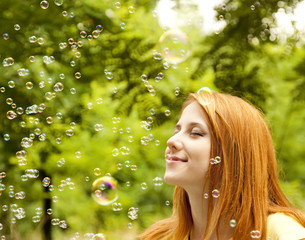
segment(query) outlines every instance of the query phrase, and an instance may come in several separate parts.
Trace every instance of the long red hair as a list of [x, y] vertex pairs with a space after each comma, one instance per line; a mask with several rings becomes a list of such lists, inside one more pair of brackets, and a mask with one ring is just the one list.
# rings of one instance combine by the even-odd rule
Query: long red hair
[[[294, 218], [305, 227], [305, 215], [292, 205], [279, 187], [277, 165], [272, 138], [267, 124], [262, 113], [251, 104], [240, 98], [228, 94], [200, 92], [190, 94], [184, 104], [182, 110], [193, 101], [199, 103], [205, 113], [207, 122], [211, 135], [211, 157], [220, 156], [222, 160], [220, 164], [210, 166], [206, 179], [210, 194], [213, 189], [219, 189], [220, 195], [216, 202], [211, 196], [206, 200], [208, 204], [207, 224], [203, 240], [208, 240], [214, 231], [220, 232], [220, 222], [229, 225], [231, 218], [236, 221], [232, 238], [238, 240], [250, 239], [250, 232], [254, 230], [260, 231], [262, 240], [267, 238], [267, 215], [277, 212], [282, 212]], [[184, 240], [189, 235], [193, 224], [190, 205], [186, 191], [180, 187], [175, 187], [173, 203], [173, 213], [171, 217], [157, 222], [140, 235], [141, 240], [163, 240], [167, 239]]]

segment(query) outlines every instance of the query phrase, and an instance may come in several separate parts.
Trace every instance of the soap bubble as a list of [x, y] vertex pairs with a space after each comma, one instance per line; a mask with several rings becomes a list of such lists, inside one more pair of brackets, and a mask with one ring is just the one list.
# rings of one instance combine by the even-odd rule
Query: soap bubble
[[96, 124], [94, 125], [95, 131], [101, 131], [103, 129], [103, 125], [101, 124]]
[[99, 233], [95, 234], [92, 238], [92, 240], [106, 240], [106, 238], [104, 234], [102, 233]]
[[61, 6], [63, 4], [63, 0], [54, 0], [55, 5], [57, 6]]
[[10, 39], [9, 38], [9, 34], [8, 33], [4, 33], [3, 35], [3, 39], [6, 40]]
[[117, 181], [113, 178], [109, 176], [104, 176], [102, 177], [97, 179], [93, 182], [92, 187], [92, 196], [93, 198], [98, 204], [103, 205], [107, 205], [111, 204], [117, 200], [118, 196]]
[[155, 177], [153, 180], [153, 184], [156, 186], [162, 186], [163, 182], [162, 178], [159, 177]]
[[75, 78], [78, 79], [82, 78], [81, 77], [81, 73], [80, 72], [76, 72], [75, 74]]
[[14, 26], [14, 30], [19, 31], [20, 29], [20, 25], [19, 24], [15, 24]]
[[229, 223], [230, 227], [232, 227], [232, 228], [236, 227], [236, 220], [235, 219], [231, 219]]
[[10, 66], [14, 64], [14, 59], [11, 57], [7, 57], [9, 58], [5, 58], [2, 63], [3, 66], [6, 67]]
[[13, 110], [9, 110], [11, 111], [8, 111], [6, 115], [7, 115], [7, 118], [11, 120], [16, 118], [17, 116], [17, 115]]
[[11, 80], [11, 81], [8, 82], [9, 89], [10, 88], [14, 88], [15, 86], [15, 82]]
[[4, 133], [3, 138], [5, 141], [9, 141], [10, 139], [10, 135], [9, 134], [5, 134]]
[[214, 189], [212, 192], [212, 196], [215, 198], [218, 198], [220, 195], [220, 193], [218, 189]]
[[128, 217], [132, 220], [136, 220], [138, 217], [138, 213], [137, 215], [138, 211], [138, 208], [131, 207], [130, 209], [129, 207], [128, 213]]
[[116, 202], [112, 204], [112, 210], [115, 211], [121, 211], [123, 209], [121, 203], [116, 203]]
[[45, 177], [42, 181], [43, 188], [44, 187], [48, 187], [50, 185], [51, 181], [52, 180], [48, 177]]
[[41, 0], [40, 5], [42, 9], [46, 9], [50, 6], [49, 5], [48, 1], [42, 1]]
[[257, 239], [261, 237], [261, 232], [258, 230], [254, 230], [250, 232], [250, 233], [251, 238], [257, 238]]
[[188, 37], [185, 33], [180, 30], [176, 29], [177, 30], [170, 30], [166, 32], [160, 37], [159, 41], [159, 45], [162, 53], [169, 63], [176, 64], [180, 63], [184, 61], [189, 57], [191, 49]]
[[134, 13], [135, 12], [135, 8], [133, 6], [129, 6], [128, 9], [129, 14], [130, 13]]
[[97, 25], [96, 27], [96, 31], [97, 30], [100, 32], [104, 31], [103, 30], [103, 26], [101, 25]]
[[60, 82], [57, 82], [53, 87], [54, 91], [57, 92], [62, 91], [64, 89], [64, 85]]
[[147, 183], [143, 182], [141, 184], [141, 188], [142, 190], [146, 190], [148, 188]]
[[120, 24], [120, 28], [123, 30], [127, 29], [126, 28], [126, 23], [123, 22]]

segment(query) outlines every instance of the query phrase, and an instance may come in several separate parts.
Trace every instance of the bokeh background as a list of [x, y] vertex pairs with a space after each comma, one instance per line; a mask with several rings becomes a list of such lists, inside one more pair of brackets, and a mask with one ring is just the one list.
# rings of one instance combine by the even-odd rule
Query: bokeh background
[[171, 214], [173, 187], [163, 183], [164, 166], [164, 150], [178, 118], [181, 104], [188, 93], [197, 91], [200, 87], [207, 87], [215, 91], [226, 92], [248, 99], [264, 112], [271, 126], [278, 159], [281, 185], [290, 200], [301, 209], [305, 210], [305, 110], [305, 50], [304, 43], [305, 23], [304, 18], [305, 2], [296, 0], [279, 1], [267, 0], [249, 1], [141, 0], [100, 1], [96, 0], [24, 0], [20, 1], [0, 1], [0, 133], [0, 240], [41, 239], [45, 240], [58, 239], [136, 239], [136, 235], [157, 220], [167, 217]]

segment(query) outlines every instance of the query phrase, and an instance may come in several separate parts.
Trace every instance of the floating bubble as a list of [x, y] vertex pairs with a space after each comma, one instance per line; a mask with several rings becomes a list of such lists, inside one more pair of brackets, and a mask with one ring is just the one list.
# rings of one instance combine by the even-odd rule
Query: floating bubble
[[43, 45], [45, 42], [43, 38], [38, 38], [37, 41], [39, 45]]
[[103, 125], [101, 124], [96, 124], [94, 125], [95, 131], [101, 131], [103, 129]]
[[31, 82], [27, 82], [26, 84], [26, 88], [30, 90], [31, 89], [33, 88], [33, 83]]
[[114, 148], [112, 151], [112, 156], [117, 157], [119, 154], [119, 149], [118, 148]]
[[6, 113], [8, 114], [6, 114], [8, 119], [11, 120], [16, 118], [17, 116], [17, 114], [12, 110], [11, 110]]
[[132, 171], [136, 171], [137, 169], [137, 165], [131, 165], [131, 168], [130, 168]]
[[8, 82], [9, 89], [10, 88], [14, 88], [15, 86], [15, 82], [11, 80], [11, 81]]
[[29, 70], [24, 68], [21, 68], [17, 70], [18, 75], [22, 77], [25, 76], [29, 75]]
[[159, 52], [155, 50], [153, 50], [153, 58], [156, 60], [160, 60], [158, 61], [162, 60], [162, 53]]
[[9, 141], [10, 139], [10, 135], [9, 134], [5, 134], [4, 133], [3, 138], [5, 141]]
[[121, 203], [116, 203], [116, 202], [112, 204], [112, 210], [115, 211], [121, 211], [123, 209]]
[[30, 36], [29, 39], [30, 44], [31, 43], [35, 43], [37, 41], [37, 37], [35, 36]]
[[73, 136], [74, 133], [72, 129], [68, 129], [67, 131], [66, 129], [66, 135], [70, 137]]
[[155, 78], [155, 81], [158, 82], [165, 77], [164, 76], [164, 75], [161, 71], [160, 74], [159, 72]]
[[6, 101], [7, 104], [10, 105], [13, 103], [13, 99], [11, 98], [7, 98]]
[[232, 227], [232, 228], [236, 227], [236, 220], [235, 219], [231, 219], [229, 223], [230, 227]]
[[106, 238], [104, 234], [102, 233], [99, 233], [95, 234], [92, 238], [92, 240], [106, 240]]
[[2, 63], [3, 66], [5, 67], [12, 66], [14, 63], [14, 59], [11, 57], [7, 57], [9, 58], [5, 58]]
[[159, 45], [162, 53], [169, 63], [173, 64], [177, 64], [182, 62], [186, 60], [189, 57], [191, 48], [190, 49], [190, 45], [188, 37], [185, 33], [180, 30], [176, 29], [178, 30], [170, 30], [166, 32], [160, 37], [159, 41]]
[[86, 38], [87, 36], [87, 35], [86, 31], [81, 31], [80, 34], [81, 38]]
[[75, 154], [76, 159], [77, 158], [81, 158], [82, 156], [81, 152], [80, 151], [76, 151]]
[[257, 238], [257, 239], [261, 237], [261, 232], [258, 230], [254, 230], [250, 232], [250, 233], [251, 238]]
[[76, 89], [75, 88], [71, 88], [70, 90], [71, 94], [76, 94]]
[[19, 24], [15, 24], [14, 26], [14, 30], [19, 31], [20, 29], [20, 25]]
[[61, 6], [63, 4], [63, 0], [54, 0], [55, 5], [57, 6]]
[[52, 124], [53, 122], [53, 118], [50, 116], [46, 118], [46, 122], [49, 124]]
[[178, 96], [180, 93], [180, 89], [181, 88], [177, 87], [175, 89], [175, 96]]
[[100, 32], [104, 31], [103, 30], [103, 26], [101, 25], [97, 25], [96, 27], [96, 31], [97, 30]]
[[41, 218], [40, 216], [36, 215], [32, 217], [32, 219], [33, 223], [37, 223], [40, 222]]
[[67, 11], [63, 11], [62, 14], [65, 18], [66, 17], [68, 16], [68, 12]]
[[135, 8], [133, 6], [129, 6], [128, 8], [128, 12], [132, 14], [133, 13], [135, 12]]
[[51, 223], [53, 226], [58, 225], [59, 225], [60, 220], [57, 218], [53, 218], [52, 220], [51, 218]]
[[211, 158], [210, 161], [211, 164], [214, 165], [219, 164], [221, 161], [221, 157], [217, 156], [215, 158]]
[[82, 78], [81, 77], [81, 73], [80, 72], [76, 72], [75, 74], [75, 78], [78, 79]]
[[255, 10], [255, 6], [253, 5], [251, 5], [250, 8], [252, 11]]
[[218, 189], [214, 189], [212, 192], [212, 196], [215, 198], [218, 198], [220, 195], [220, 193]]
[[93, 198], [98, 204], [103, 205], [107, 205], [111, 204], [117, 200], [118, 196], [117, 181], [113, 178], [109, 176], [105, 176], [100, 178], [99, 178], [94, 181], [92, 187], [92, 196]]
[[45, 177], [42, 181], [43, 188], [44, 187], [48, 187], [50, 185], [51, 181], [52, 180], [48, 177]]
[[138, 208], [132, 207], [130, 209], [129, 207], [128, 213], [128, 217], [132, 220], [136, 220], [138, 217]]
[[165, 116], [170, 116], [171, 112], [170, 110], [165, 110], [164, 114], [165, 112]]
[[29, 59], [30, 62], [35, 62], [36, 58], [35, 60], [35, 56], [30, 56]]
[[141, 188], [142, 190], [146, 190], [148, 188], [147, 183], [143, 182], [141, 184]]
[[53, 87], [54, 91], [56, 92], [63, 91], [64, 87], [64, 86], [61, 82], [57, 82]]
[[120, 28], [123, 30], [127, 29], [126, 28], [126, 23], [123, 22], [120, 24]]
[[47, 212], [48, 215], [52, 215], [53, 211], [52, 208], [48, 208], [46, 212]]
[[39, 174], [39, 171], [36, 169], [26, 169], [25, 171], [25, 175], [29, 178], [38, 178]]
[[48, 1], [42, 1], [41, 0], [40, 5], [42, 9], [46, 9], [50, 6], [49, 5]]
[[94, 171], [94, 175], [98, 176], [101, 175], [101, 169], [99, 168], [95, 168]]
[[26, 157], [27, 156], [27, 152], [24, 150], [20, 150], [22, 151], [17, 151], [16, 153], [16, 157], [19, 159], [22, 159]]
[[9, 34], [8, 33], [4, 33], [3, 35], [3, 39], [6, 40], [10, 39], [9, 38]]
[[153, 184], [156, 186], [162, 186], [163, 184], [163, 179], [159, 177], [155, 177], [153, 180]]
[[32, 146], [33, 144], [33, 140], [30, 138], [24, 137], [21, 141], [21, 146], [25, 148], [28, 148]]
[[132, 229], [133, 226], [132, 223], [128, 223], [128, 229]]
[[58, 144], [61, 144], [61, 140], [62, 142], [61, 138], [56, 138], [56, 141], [54, 141]]
[[100, 36], [100, 32], [98, 30], [94, 30], [92, 33], [92, 35], [94, 38], [98, 38]]

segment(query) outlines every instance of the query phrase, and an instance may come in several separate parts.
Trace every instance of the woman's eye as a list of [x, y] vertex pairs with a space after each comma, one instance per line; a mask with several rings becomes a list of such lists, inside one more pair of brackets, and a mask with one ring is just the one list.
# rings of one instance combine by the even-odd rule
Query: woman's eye
[[191, 132], [191, 135], [202, 136], [204, 136], [204, 133], [200, 132]]

